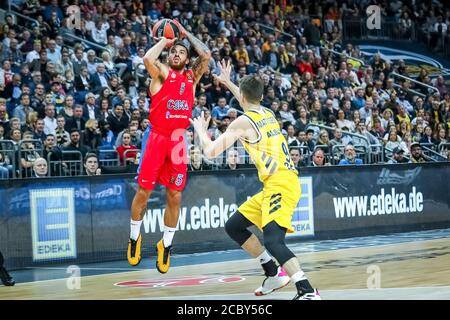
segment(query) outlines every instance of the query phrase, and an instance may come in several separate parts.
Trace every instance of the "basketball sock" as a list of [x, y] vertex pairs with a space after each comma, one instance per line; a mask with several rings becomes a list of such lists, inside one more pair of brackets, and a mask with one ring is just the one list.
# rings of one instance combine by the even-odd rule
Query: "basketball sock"
[[164, 225], [163, 243], [166, 248], [172, 245], [172, 241], [176, 230], [176, 228], [165, 226]]
[[278, 269], [274, 261], [267, 251], [268, 250], [265, 250], [256, 258], [261, 265], [264, 271], [266, 276], [275, 276], [277, 273]]
[[272, 259], [268, 252], [266, 251], [268, 250], [264, 250], [256, 259], [258, 260], [260, 264], [264, 264], [272, 260]]
[[306, 277], [305, 273], [301, 270], [297, 272], [291, 277], [292, 280], [295, 284], [298, 291], [302, 293], [314, 292], [314, 290]]
[[140, 234], [140, 230], [142, 222], [142, 220], [138, 221], [131, 219], [130, 222], [130, 239], [135, 240], [137, 240]]

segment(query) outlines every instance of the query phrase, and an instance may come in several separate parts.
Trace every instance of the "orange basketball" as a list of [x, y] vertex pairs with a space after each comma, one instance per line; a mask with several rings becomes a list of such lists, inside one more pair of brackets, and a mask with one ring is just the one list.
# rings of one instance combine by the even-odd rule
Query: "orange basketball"
[[176, 24], [170, 19], [161, 19], [154, 25], [152, 31], [153, 31], [153, 35], [155, 38], [159, 38], [164, 37], [169, 39], [178, 38], [179, 38], [180, 34], [180, 31]]

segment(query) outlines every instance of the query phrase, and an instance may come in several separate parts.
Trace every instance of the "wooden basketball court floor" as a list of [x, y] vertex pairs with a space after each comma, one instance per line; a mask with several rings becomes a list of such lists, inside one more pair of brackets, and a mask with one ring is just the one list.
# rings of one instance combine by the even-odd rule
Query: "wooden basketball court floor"
[[[294, 285], [290, 284], [284, 288], [268, 296], [260, 297], [253, 296], [253, 290], [261, 284], [264, 278], [260, 267], [256, 261], [250, 258], [241, 249], [206, 253], [172, 256], [172, 268], [164, 275], [158, 273], [155, 268], [155, 260], [154, 256], [142, 260], [140, 265], [134, 268], [127, 265], [125, 261], [80, 265], [81, 277], [76, 282], [67, 271], [67, 265], [48, 268], [30, 268], [10, 272], [18, 283], [13, 287], [0, 287], [0, 299], [101, 299], [222, 300], [292, 299], [295, 294]], [[406, 300], [439, 299], [450, 300], [450, 229], [445, 229], [336, 240], [310, 240], [288, 245], [298, 257], [302, 267], [313, 285], [318, 288], [324, 300], [336, 300], [395, 299]]]

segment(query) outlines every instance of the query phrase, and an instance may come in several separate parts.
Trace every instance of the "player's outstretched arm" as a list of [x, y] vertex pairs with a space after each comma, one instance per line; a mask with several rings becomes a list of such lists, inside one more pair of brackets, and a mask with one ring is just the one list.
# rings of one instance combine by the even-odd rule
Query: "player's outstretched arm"
[[193, 124], [194, 128], [198, 135], [203, 152], [207, 158], [211, 159], [217, 157], [230, 147], [240, 138], [244, 136], [245, 130], [248, 121], [246, 121], [245, 117], [239, 117], [230, 124], [225, 132], [212, 142], [207, 133], [207, 127], [211, 117], [205, 120], [203, 112], [202, 112], [201, 116], [192, 120], [190, 119], [191, 123]]
[[226, 86], [238, 101], [240, 105], [241, 103], [241, 96], [240, 91], [238, 86], [234, 84], [231, 80], [231, 71], [232, 67], [231, 62], [229, 59], [228, 61], [222, 60], [219, 66], [220, 71], [220, 75], [214, 75], [214, 77], [218, 79], [220, 83], [221, 83]]
[[191, 33], [186, 30], [177, 20], [174, 20], [178, 27], [180, 31], [180, 38], [186, 37], [193, 46], [197, 53], [198, 57], [194, 62], [192, 66], [192, 70], [194, 74], [196, 84], [198, 83], [202, 76], [208, 68], [208, 65], [211, 57], [211, 53], [207, 45], [197, 38]]
[[152, 79], [160, 79], [162, 83], [167, 78], [169, 71], [168, 67], [159, 61], [159, 57], [164, 49], [173, 45], [177, 38], [172, 39], [168, 39], [163, 37], [153, 47], [148, 50], [143, 59], [147, 72], [149, 73]]

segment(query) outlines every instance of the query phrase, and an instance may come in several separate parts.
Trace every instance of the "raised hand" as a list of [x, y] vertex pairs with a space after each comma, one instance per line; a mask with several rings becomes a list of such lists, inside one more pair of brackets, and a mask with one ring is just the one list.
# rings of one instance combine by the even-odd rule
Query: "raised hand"
[[206, 119], [204, 113], [205, 112], [201, 112], [201, 116], [194, 119], [189, 119], [191, 123], [194, 127], [194, 130], [200, 135], [206, 132], [211, 119], [211, 115], [209, 115]]
[[178, 38], [169, 39], [164, 37], [159, 37], [161, 38], [155, 37], [154, 38], [157, 42], [164, 41], [165, 43], [165, 48], [169, 48], [172, 47], [175, 42]]
[[232, 69], [231, 62], [230, 60], [226, 61], [223, 59], [220, 64], [219, 67], [220, 71], [220, 75], [215, 75], [215, 79], [216, 77], [221, 83], [225, 83], [231, 80], [231, 71]]
[[187, 35], [187, 31], [181, 24], [178, 20], [172, 19], [172, 20], [176, 25], [180, 31], [180, 39], [182, 39], [186, 37]]

